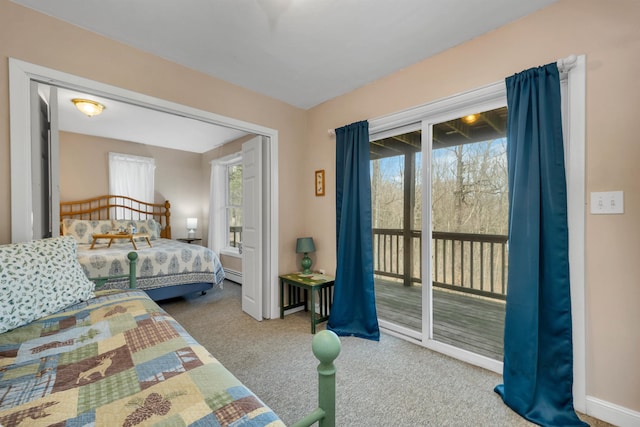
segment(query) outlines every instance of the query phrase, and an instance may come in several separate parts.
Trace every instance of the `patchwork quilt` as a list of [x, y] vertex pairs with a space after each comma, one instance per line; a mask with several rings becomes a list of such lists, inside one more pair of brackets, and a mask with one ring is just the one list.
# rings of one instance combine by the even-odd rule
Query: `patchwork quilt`
[[200, 345], [171, 317], [140, 290], [107, 290], [96, 292], [96, 297], [0, 335], [0, 425], [5, 427], [22, 425], [37, 426], [284, 426], [272, 411]]
[[[224, 271], [218, 256], [211, 249], [197, 245], [192, 245], [169, 239], [151, 240], [151, 247], [143, 240], [136, 243], [138, 247], [138, 259], [136, 272], [138, 289], [151, 289], [189, 283], [212, 283], [220, 286], [224, 278]], [[94, 278], [127, 274], [129, 270], [127, 254], [133, 250], [132, 244], [127, 241], [114, 241], [109, 248], [106, 243], [96, 244], [92, 250], [89, 244], [78, 244], [78, 259], [87, 277]], [[125, 289], [129, 287], [129, 279], [111, 280], [105, 285], [104, 289]]]

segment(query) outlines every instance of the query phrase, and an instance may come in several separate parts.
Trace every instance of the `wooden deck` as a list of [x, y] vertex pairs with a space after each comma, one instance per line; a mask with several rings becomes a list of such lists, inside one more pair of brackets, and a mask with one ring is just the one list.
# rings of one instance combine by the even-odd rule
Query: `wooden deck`
[[[503, 361], [503, 341], [505, 302], [463, 293], [434, 288], [433, 295], [434, 325], [433, 324], [434, 339], [499, 361]], [[422, 288], [418, 286], [405, 287], [402, 284], [376, 278], [375, 283], [376, 305], [379, 318], [418, 331], [422, 330]]]

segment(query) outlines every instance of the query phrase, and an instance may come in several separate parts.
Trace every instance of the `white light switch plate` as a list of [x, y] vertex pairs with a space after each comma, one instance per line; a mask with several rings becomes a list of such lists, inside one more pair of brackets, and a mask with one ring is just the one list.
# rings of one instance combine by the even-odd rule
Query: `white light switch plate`
[[592, 214], [624, 214], [624, 200], [623, 191], [612, 191], [610, 192], [591, 192], [590, 209]]

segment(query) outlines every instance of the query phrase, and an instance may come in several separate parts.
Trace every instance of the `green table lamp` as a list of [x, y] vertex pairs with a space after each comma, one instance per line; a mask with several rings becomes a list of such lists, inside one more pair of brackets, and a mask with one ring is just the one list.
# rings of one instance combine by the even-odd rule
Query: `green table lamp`
[[302, 270], [302, 274], [311, 274], [311, 270], [312, 260], [308, 256], [308, 252], [315, 252], [314, 240], [310, 237], [297, 238], [296, 253], [303, 253], [304, 255], [301, 262]]

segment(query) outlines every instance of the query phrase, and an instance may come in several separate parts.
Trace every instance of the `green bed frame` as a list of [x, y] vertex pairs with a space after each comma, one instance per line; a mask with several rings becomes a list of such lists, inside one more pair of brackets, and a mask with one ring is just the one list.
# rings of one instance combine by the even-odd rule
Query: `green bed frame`
[[[312, 340], [312, 350], [314, 355], [320, 362], [317, 368], [318, 376], [318, 407], [309, 414], [290, 427], [309, 427], [317, 422], [319, 427], [335, 427], [335, 381], [336, 367], [333, 363], [340, 353], [341, 347], [340, 341], [337, 335], [333, 331], [324, 330], [317, 333]], [[96, 284], [96, 288], [101, 288], [109, 279], [124, 278], [129, 278], [130, 289], [136, 289], [136, 269], [138, 254], [132, 250], [127, 256], [130, 262], [128, 274], [114, 276], [95, 278], [89, 278]]]
[[339, 338], [334, 332], [327, 330], [322, 330], [315, 335], [312, 341], [312, 350], [315, 356], [320, 362], [317, 368], [318, 374], [318, 408], [291, 426], [294, 427], [308, 427], [318, 422], [319, 427], [335, 427], [335, 378], [336, 368], [333, 362], [339, 354], [341, 347]]
[[89, 280], [94, 281], [96, 289], [100, 289], [106, 282], [112, 279], [129, 278], [129, 289], [136, 289], [136, 272], [137, 260], [138, 256], [137, 252], [131, 251], [133, 252], [129, 252], [127, 256], [130, 262], [129, 265], [129, 270], [128, 274], [110, 276], [94, 278], [89, 278]]

